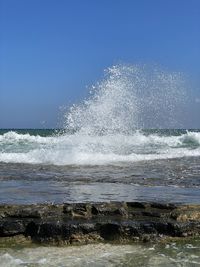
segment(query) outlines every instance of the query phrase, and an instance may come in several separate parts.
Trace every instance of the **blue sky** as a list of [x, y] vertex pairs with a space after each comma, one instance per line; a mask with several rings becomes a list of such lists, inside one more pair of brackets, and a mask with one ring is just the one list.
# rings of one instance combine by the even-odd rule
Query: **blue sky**
[[51, 0], [0, 0], [0, 128], [26, 128], [57, 127], [59, 122], [59, 106], [67, 106], [87, 96], [88, 88], [102, 77], [104, 69], [119, 62], [123, 62], [132, 64], [139, 63], [156, 63], [170, 70], [183, 72], [190, 81], [188, 92], [191, 99], [186, 118], [184, 118], [184, 127], [200, 128], [200, 0], [194, 0]]

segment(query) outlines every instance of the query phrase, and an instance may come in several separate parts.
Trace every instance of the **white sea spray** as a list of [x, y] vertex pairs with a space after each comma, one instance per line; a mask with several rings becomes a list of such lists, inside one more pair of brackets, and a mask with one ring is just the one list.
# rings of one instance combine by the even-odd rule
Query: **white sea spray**
[[61, 134], [43, 137], [38, 135], [36, 136], [29, 133], [23, 134], [12, 131], [0, 135], [0, 162], [6, 162], [40, 164], [67, 165], [83, 165], [120, 164], [123, 162], [131, 162], [162, 159], [166, 159], [191, 156], [200, 156], [200, 133], [188, 131], [168, 134], [164, 131], [145, 132], [139, 129], [152, 127], [159, 128], [167, 127], [168, 128], [178, 126], [177, 117], [184, 103], [186, 97], [181, 74], [164, 71], [157, 67], [122, 65], [116, 65], [106, 70], [104, 78], [98, 83], [92, 87], [91, 92], [88, 98], [77, 105], [73, 105], [65, 115], [65, 131]]

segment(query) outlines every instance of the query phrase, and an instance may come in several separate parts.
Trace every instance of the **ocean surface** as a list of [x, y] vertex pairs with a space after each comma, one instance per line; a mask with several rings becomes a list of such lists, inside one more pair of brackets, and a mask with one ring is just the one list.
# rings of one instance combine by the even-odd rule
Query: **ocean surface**
[[57, 247], [15, 247], [8, 248], [0, 246], [0, 262], [2, 267], [79, 267], [152, 267], [156, 266], [163, 267], [200, 267], [200, 240], [192, 240], [194, 241], [181, 242], [174, 242], [162, 244], [145, 244], [123, 245], [99, 244], [79, 246]]
[[[181, 109], [187, 99], [180, 75], [176, 73], [169, 73], [156, 68], [147, 69], [146, 67], [120, 65], [109, 68], [104, 79], [91, 88], [91, 95], [79, 104], [74, 104], [64, 115], [62, 130], [48, 129], [0, 129], [0, 203], [26, 204], [31, 203], [49, 203], [103, 201], [153, 201], [183, 203], [200, 203], [200, 130], [178, 130], [180, 115], [185, 116]], [[166, 244], [138, 244], [123, 246], [107, 244], [90, 245], [79, 247], [23, 247], [0, 244], [0, 262], [4, 267], [13, 266], [33, 267], [68, 266], [128, 266], [143, 267], [200, 266], [200, 240], [187, 241], [181, 242], [173, 242]], [[152, 128], [152, 130], [135, 130]]]
[[124, 134], [86, 135], [79, 132], [71, 133], [61, 130], [25, 130], [9, 129], [0, 131], [0, 203], [11, 203], [66, 202], [124, 200], [124, 201], [139, 200], [163, 201], [189, 203], [200, 203], [200, 130], [149, 130], [133, 131], [130, 135]]

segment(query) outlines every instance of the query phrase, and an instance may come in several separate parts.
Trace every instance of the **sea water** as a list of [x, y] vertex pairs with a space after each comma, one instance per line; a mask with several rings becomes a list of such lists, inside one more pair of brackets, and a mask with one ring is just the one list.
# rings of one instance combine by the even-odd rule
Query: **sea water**
[[80, 246], [62, 247], [44, 247], [4, 248], [0, 249], [0, 258], [1, 266], [12, 267], [16, 267], [20, 266], [27, 267], [56, 267], [54, 266], [63, 267], [80, 267], [84, 266], [91, 267], [102, 267], [106, 266], [111, 267], [121, 266], [126, 267], [152, 267], [156, 266], [163, 267], [196, 267], [200, 266], [200, 244], [198, 240], [194, 240], [191, 242], [174, 242], [162, 244], [139, 245], [141, 244], [127, 245], [97, 244]]
[[[89, 97], [79, 104], [72, 106], [64, 116], [63, 130], [31, 129], [0, 129], [0, 203], [16, 203], [20, 204], [50, 202], [56, 203], [69, 202], [102, 201], [161, 201], [184, 203], [200, 203], [200, 130], [178, 129], [182, 128], [180, 122], [180, 114], [184, 115], [183, 108], [187, 97], [180, 74], [167, 72], [155, 67], [149, 68], [142, 66], [118, 65], [108, 69], [103, 79], [92, 88]], [[199, 240], [192, 243], [171, 243], [164, 245], [136, 245], [120, 246], [105, 244], [63, 248], [55, 247], [8, 248], [2, 247], [0, 254], [0, 262], [5, 266], [198, 266], [200, 261], [199, 256]]]

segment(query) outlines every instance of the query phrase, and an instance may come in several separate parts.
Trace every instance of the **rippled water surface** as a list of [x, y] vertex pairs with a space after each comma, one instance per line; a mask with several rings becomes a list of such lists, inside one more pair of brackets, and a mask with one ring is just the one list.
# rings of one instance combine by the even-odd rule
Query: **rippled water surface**
[[200, 266], [200, 242], [194, 240], [191, 242], [175, 242], [153, 245], [155, 244], [145, 245], [117, 245], [103, 244], [68, 247], [53, 247], [5, 248], [0, 249], [0, 258], [1, 266], [10, 267], [20, 266], [35, 267], [43, 267], [58, 266], [56, 267], [72, 266], [76, 267], [81, 266], [99, 267], [108, 266], [112, 267], [116, 266], [139, 267], [152, 267], [156, 266], [169, 267], [189, 267]]

